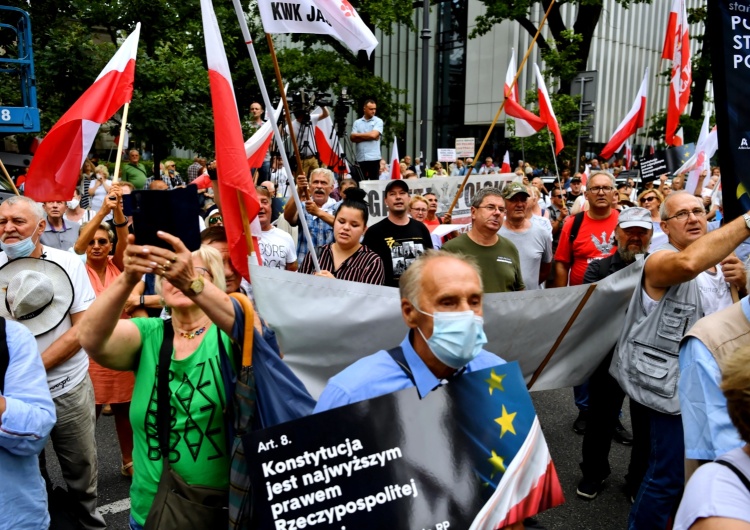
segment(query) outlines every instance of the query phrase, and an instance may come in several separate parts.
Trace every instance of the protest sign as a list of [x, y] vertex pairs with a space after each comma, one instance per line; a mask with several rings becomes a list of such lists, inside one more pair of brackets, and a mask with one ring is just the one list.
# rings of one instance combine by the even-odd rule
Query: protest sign
[[638, 159], [641, 176], [641, 181], [646, 182], [653, 181], [661, 175], [668, 172], [666, 161], [663, 150]]
[[437, 157], [439, 162], [455, 162], [457, 158], [456, 149], [445, 148], [443, 149], [437, 149]]
[[518, 365], [513, 363], [462, 375], [447, 385], [428, 394], [421, 401], [415, 387], [381, 397], [341, 407], [249, 434], [243, 440], [250, 467], [256, 528], [287, 530], [309, 527], [406, 530], [421, 529], [490, 529], [506, 526], [563, 502], [560, 484]]
[[456, 151], [456, 156], [461, 158], [468, 157], [473, 157], [475, 153], [475, 140], [472, 136], [472, 138], [457, 138], [455, 147]]
[[750, 210], [750, 198], [747, 193], [750, 188], [750, 96], [750, 0], [713, 0], [707, 3], [708, 15], [706, 33], [716, 37], [711, 47], [711, 64], [721, 172], [724, 215], [728, 221]]
[[[470, 204], [475, 193], [479, 190], [486, 187], [497, 187], [501, 189], [505, 183], [509, 182], [516, 178], [515, 174], [510, 173], [506, 174], [497, 174], [475, 175], [470, 176], [458, 202], [452, 213], [454, 224], [471, 223]], [[409, 185], [411, 195], [418, 194], [423, 195], [430, 192], [436, 194], [438, 201], [438, 214], [446, 213], [464, 177], [436, 177], [432, 178], [408, 179], [403, 181]], [[368, 225], [372, 225], [387, 216], [387, 209], [384, 201], [385, 195], [385, 188], [390, 180], [360, 181], [360, 187], [367, 193], [366, 200], [369, 204], [370, 214]]]

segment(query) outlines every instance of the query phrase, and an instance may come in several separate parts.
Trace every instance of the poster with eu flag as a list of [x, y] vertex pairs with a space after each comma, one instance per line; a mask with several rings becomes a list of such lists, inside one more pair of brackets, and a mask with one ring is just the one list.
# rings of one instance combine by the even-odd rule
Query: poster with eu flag
[[252, 433], [244, 439], [253, 488], [253, 528], [288, 530], [305, 528], [427, 530], [502, 528], [564, 502], [562, 490], [518, 363], [510, 363], [463, 375], [420, 399], [415, 388], [356, 403]]

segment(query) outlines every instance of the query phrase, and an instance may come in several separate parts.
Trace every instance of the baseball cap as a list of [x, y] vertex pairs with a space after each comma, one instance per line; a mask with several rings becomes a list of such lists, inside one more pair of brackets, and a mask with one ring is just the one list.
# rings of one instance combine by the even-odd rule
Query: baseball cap
[[576, 181], [581, 182], [582, 180], [580, 176], [574, 176], [571, 178], [571, 182], [572, 182]]
[[618, 219], [618, 226], [622, 228], [639, 227], [647, 229], [653, 229], [653, 225], [650, 211], [644, 208], [638, 207], [631, 207], [620, 212]]
[[404, 180], [398, 179], [393, 179], [386, 185], [385, 190], [386, 196], [390, 191], [396, 187], [399, 187], [408, 193], [410, 189], [408, 185]]
[[502, 194], [503, 199], [510, 199], [516, 195], [522, 193], [528, 196], [529, 195], [528, 191], [524, 185], [520, 183], [516, 182], [512, 182], [503, 189]]

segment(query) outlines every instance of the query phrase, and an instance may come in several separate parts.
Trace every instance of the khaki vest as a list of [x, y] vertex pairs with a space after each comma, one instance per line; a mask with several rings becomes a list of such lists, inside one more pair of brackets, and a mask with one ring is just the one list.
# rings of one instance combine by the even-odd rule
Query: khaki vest
[[[690, 337], [694, 337], [700, 340], [713, 355], [720, 369], [722, 369], [722, 363], [724, 359], [738, 349], [745, 346], [750, 346], [750, 323], [744, 313], [741, 303], [736, 303], [731, 306], [706, 317], [698, 321], [685, 336], [683, 341]], [[686, 482], [698, 467], [706, 461], [685, 459], [685, 476]]]

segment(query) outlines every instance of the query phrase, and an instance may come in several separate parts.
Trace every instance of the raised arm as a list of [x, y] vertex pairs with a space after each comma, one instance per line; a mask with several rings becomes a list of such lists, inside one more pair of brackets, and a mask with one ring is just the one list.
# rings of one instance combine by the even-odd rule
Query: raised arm
[[85, 254], [87, 248], [89, 243], [94, 237], [97, 230], [106, 217], [116, 205], [117, 199], [110, 199], [110, 196], [106, 196], [104, 201], [100, 209], [90, 221], [81, 227], [78, 238], [74, 246], [74, 250], [76, 254], [81, 255]]

